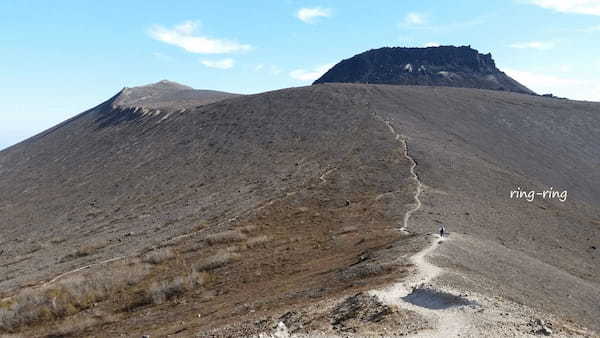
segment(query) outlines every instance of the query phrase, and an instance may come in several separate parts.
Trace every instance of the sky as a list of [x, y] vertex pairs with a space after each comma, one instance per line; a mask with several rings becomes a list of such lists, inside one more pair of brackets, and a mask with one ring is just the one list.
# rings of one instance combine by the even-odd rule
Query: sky
[[6, 148], [108, 99], [124, 87], [131, 87], [168, 79], [200, 89], [211, 89], [239, 93], [255, 93], [288, 87], [308, 85], [337, 62], [366, 50], [386, 46], [420, 47], [442, 45], [469, 45], [483, 53], [491, 52], [499, 68], [538, 93], [547, 93], [579, 100], [600, 101], [600, 0], [389, 0], [367, 1], [341, 0], [170, 1], [14, 0], [1, 0], [0, 8], [0, 149]]

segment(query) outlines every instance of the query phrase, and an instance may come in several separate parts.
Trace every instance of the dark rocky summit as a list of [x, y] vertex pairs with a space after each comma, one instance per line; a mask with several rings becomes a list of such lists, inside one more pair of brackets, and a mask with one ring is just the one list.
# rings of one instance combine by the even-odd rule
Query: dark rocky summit
[[529, 89], [508, 76], [497, 68], [491, 54], [482, 54], [468, 46], [443, 46], [439, 47], [418, 48], [388, 47], [370, 50], [341, 61], [313, 83], [315, 84], [333, 82], [408, 85], [442, 86], [487, 89], [506, 91], [529, 94], [536, 94]]

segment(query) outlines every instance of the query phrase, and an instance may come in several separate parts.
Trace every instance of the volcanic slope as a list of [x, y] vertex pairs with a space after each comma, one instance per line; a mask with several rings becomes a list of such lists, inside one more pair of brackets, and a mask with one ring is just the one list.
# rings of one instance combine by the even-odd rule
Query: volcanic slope
[[159, 109], [163, 107], [168, 110], [188, 108], [219, 101], [223, 99], [233, 97], [239, 95], [230, 93], [211, 90], [200, 90], [174, 82], [166, 80], [161, 81], [150, 85], [122, 89], [114, 103], [115, 106], [130, 107], [139, 107]]
[[[411, 271], [409, 255], [428, 243], [420, 236], [406, 235], [394, 230], [403, 224], [405, 214], [411, 209], [409, 231], [428, 234], [443, 222], [456, 237], [439, 248], [433, 262], [450, 272], [438, 278], [441, 283], [515, 301], [597, 330], [600, 313], [600, 275], [598, 246], [600, 242], [600, 146], [600, 105], [498, 91], [459, 88], [348, 84], [325, 84], [224, 99], [214, 103], [182, 106], [156, 103], [162, 108], [119, 106], [120, 95], [44, 133], [0, 153], [0, 224], [2, 232], [1, 289], [8, 298], [26, 284], [35, 288], [59, 274], [108, 259], [128, 257], [160, 247], [176, 251], [175, 260], [159, 268], [175, 270], [216, 255], [227, 258], [195, 270], [210, 270], [202, 290], [153, 307], [147, 302], [122, 304], [142, 291], [134, 290], [113, 301], [127, 311], [111, 314], [119, 319], [100, 324], [108, 335], [154, 332], [161, 334], [177, 331], [181, 319], [188, 334], [248, 319], [252, 323], [289, 308], [389, 283]], [[569, 191], [567, 201], [510, 199], [510, 191], [518, 188], [540, 191], [550, 188]], [[422, 185], [419, 210], [414, 209], [417, 187], [411, 169], [416, 162], [414, 171]], [[13, 331], [26, 324], [12, 324]]]

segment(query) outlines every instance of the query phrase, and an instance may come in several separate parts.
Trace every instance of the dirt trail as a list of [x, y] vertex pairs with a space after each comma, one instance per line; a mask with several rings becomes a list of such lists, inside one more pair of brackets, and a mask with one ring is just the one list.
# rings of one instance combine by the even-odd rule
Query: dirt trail
[[[445, 273], [445, 270], [429, 262], [428, 258], [443, 242], [455, 240], [462, 241], [467, 240], [458, 234], [442, 238], [436, 234], [427, 234], [431, 243], [421, 251], [410, 257], [410, 261], [415, 265], [415, 274], [400, 282], [383, 289], [370, 291], [371, 294], [379, 298], [383, 303], [396, 306], [416, 312], [429, 320], [432, 328], [415, 333], [410, 337], [510, 337], [535, 335], [528, 324], [530, 319], [544, 315], [524, 306], [510, 302], [504, 299], [492, 298], [471, 292], [467, 295], [458, 291], [436, 283], [436, 279]], [[390, 122], [374, 114], [375, 118], [384, 122], [397, 141], [401, 143], [403, 150], [403, 154], [411, 163], [410, 172], [417, 185], [414, 198], [414, 204], [406, 213], [399, 230], [410, 234], [409, 221], [412, 214], [421, 208], [420, 197], [424, 187], [415, 170], [417, 163], [409, 154], [408, 149], [407, 138], [396, 132]], [[580, 333], [572, 329], [568, 334], [555, 332], [554, 336], [565, 337], [580, 337]]]
[[440, 243], [448, 239], [442, 239], [437, 235], [430, 235], [432, 239], [430, 245], [410, 258], [416, 269], [416, 273], [401, 283], [397, 283], [385, 289], [371, 291], [371, 294], [376, 296], [385, 304], [398, 306], [405, 309], [415, 311], [431, 321], [434, 329], [418, 333], [413, 337], [455, 337], [463, 334], [471, 325], [459, 307], [464, 305], [468, 305], [468, 301], [445, 291], [433, 287], [431, 283], [434, 279], [443, 274], [444, 270], [430, 263], [427, 258], [437, 247]]
[[[426, 257], [434, 251], [440, 243], [447, 239], [441, 238], [437, 235], [432, 235], [431, 245], [411, 257], [411, 262], [416, 266], [416, 273], [401, 283], [397, 283], [383, 290], [375, 290], [370, 292], [386, 304], [394, 305], [414, 311], [431, 320], [434, 324], [435, 330], [417, 334], [416, 337], [448, 337], [460, 335], [464, 328], [469, 326], [466, 319], [460, 314], [454, 311], [452, 301], [460, 303], [461, 299], [450, 294], [427, 286], [430, 282], [443, 273], [442, 269], [428, 262]], [[423, 190], [423, 186], [415, 170], [417, 163], [409, 154], [407, 138], [396, 132], [390, 121], [385, 120], [375, 114], [375, 118], [384, 122], [396, 140], [400, 142], [403, 148], [403, 155], [411, 162], [410, 173], [417, 185], [414, 200], [414, 204], [405, 214], [400, 230], [408, 232], [410, 216], [421, 208], [420, 196]]]
[[[63, 273], [58, 275], [51, 279], [38, 285], [32, 286], [32, 289], [41, 289], [51, 285], [55, 283], [66, 276], [85, 270], [89, 269], [93, 267], [102, 265], [121, 260], [132, 257], [134, 256], [120, 256], [118, 257], [111, 258], [102, 261], [77, 268]], [[1, 299], [1, 301], [6, 301], [11, 299], [15, 297], [18, 293], [18, 292], [10, 296]]]
[[106, 264], [112, 262], [125, 259], [130, 257], [132, 256], [119, 256], [121, 257], [117, 257], [105, 260], [92, 264], [80, 267], [70, 271], [65, 272], [42, 284], [40, 287], [41, 288], [52, 284], [66, 276], [72, 274], [76, 273], [80, 271], [84, 270], [97, 266]]

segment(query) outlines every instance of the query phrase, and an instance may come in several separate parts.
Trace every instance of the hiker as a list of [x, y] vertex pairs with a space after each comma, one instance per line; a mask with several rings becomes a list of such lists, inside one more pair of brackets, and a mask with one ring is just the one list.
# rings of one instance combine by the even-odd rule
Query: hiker
[[440, 229], [439, 230], [441, 239], [442, 238], [445, 236], [446, 230], [445, 232], [445, 227], [444, 225], [440, 225]]

